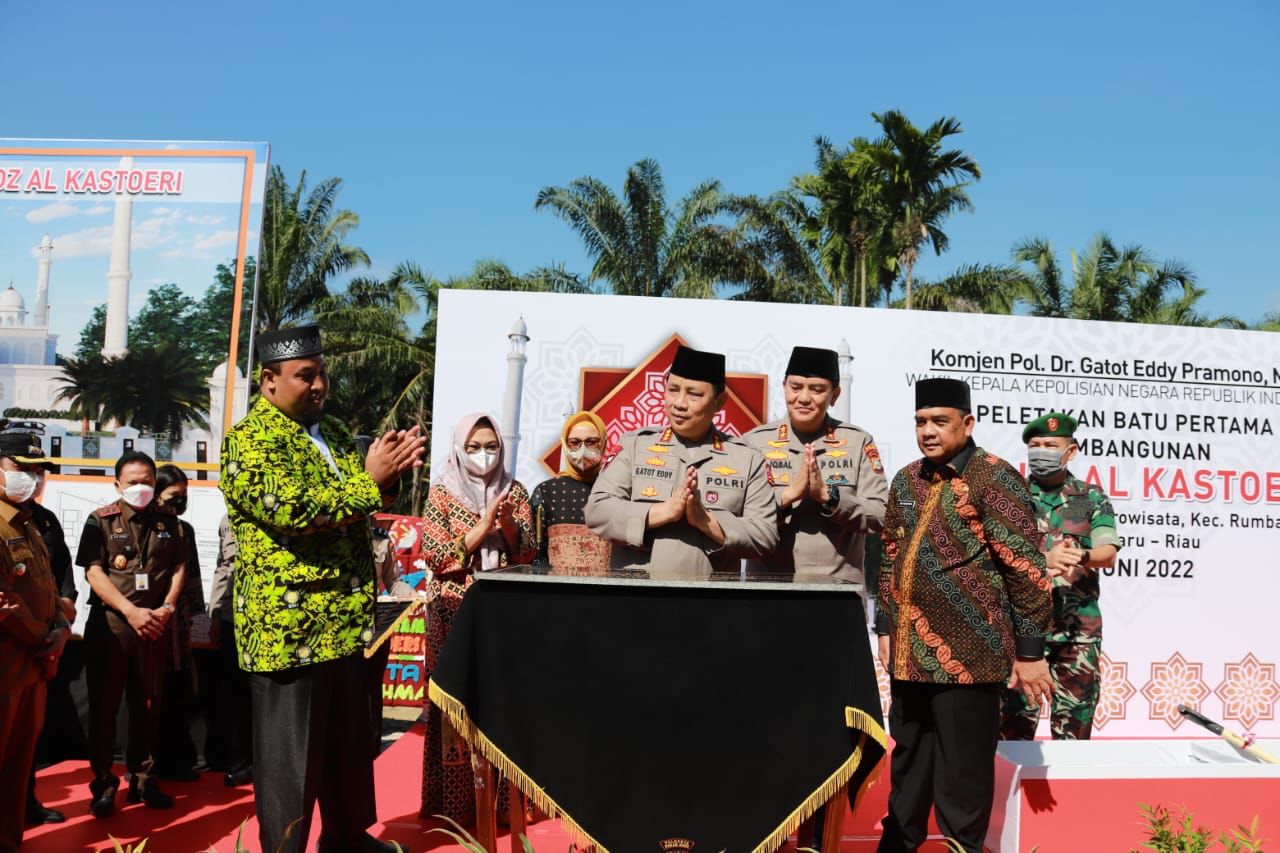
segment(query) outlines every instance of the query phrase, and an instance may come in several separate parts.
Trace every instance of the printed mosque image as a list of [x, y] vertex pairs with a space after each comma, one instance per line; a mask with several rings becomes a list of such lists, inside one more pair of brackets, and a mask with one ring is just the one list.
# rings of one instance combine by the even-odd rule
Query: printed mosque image
[[53, 404], [61, 383], [61, 368], [56, 365], [57, 336], [49, 334], [49, 311], [48, 296], [53, 249], [51, 238], [45, 234], [38, 248], [37, 275], [33, 308], [29, 312], [24, 298], [11, 280], [6, 290], [0, 292], [0, 411], [12, 407], [39, 409], [65, 408], [65, 403], [60, 407]]
[[[49, 334], [50, 288], [58, 286], [52, 269], [57, 247], [46, 233], [37, 247], [36, 278], [32, 308], [12, 279], [0, 295], [0, 414], [10, 408], [67, 412], [70, 402], [56, 399], [66, 380], [57, 361], [58, 335]], [[107, 311], [102, 356], [115, 359], [128, 353], [129, 291], [132, 274], [130, 261], [134, 197], [123, 193], [115, 198], [110, 244], [110, 258], [106, 276]], [[154, 438], [142, 437], [131, 427], [117, 428], [113, 437], [81, 441], [79, 421], [41, 418], [49, 435], [56, 436], [63, 456], [114, 459], [123, 441], [154, 455]], [[215, 459], [222, 436], [222, 415], [226, 396], [228, 364], [224, 361], [209, 376], [209, 430], [187, 429], [182, 443], [171, 448], [173, 460]], [[247, 384], [238, 368], [234, 368], [234, 422], [247, 410]], [[121, 158], [121, 168], [132, 168], [132, 157]]]

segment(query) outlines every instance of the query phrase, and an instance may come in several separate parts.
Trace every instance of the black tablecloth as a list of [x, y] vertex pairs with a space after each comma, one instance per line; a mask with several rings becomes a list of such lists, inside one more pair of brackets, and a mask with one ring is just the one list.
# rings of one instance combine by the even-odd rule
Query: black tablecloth
[[468, 590], [431, 680], [428, 692], [462, 734], [543, 809], [559, 816], [580, 841], [613, 851], [772, 851], [846, 781], [854, 799], [884, 754], [885, 740], [874, 668], [859, 596], [847, 591], [727, 584], [704, 588], [659, 585], [609, 585], [482, 578]]

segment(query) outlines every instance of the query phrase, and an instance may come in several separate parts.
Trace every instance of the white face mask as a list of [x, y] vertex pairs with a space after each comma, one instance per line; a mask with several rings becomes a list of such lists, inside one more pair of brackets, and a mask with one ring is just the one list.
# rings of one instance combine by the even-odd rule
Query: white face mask
[[488, 474], [495, 466], [497, 462], [499, 454], [496, 452], [490, 452], [481, 450], [474, 453], [465, 454], [467, 461], [468, 470], [479, 477]]
[[138, 509], [142, 509], [150, 504], [154, 496], [155, 491], [154, 487], [146, 484], [135, 484], [122, 489], [122, 495], [125, 501], [132, 507]]
[[579, 469], [583, 469], [592, 467], [598, 463], [602, 455], [600, 450], [583, 446], [573, 450], [566, 450], [567, 457], [574, 466]]
[[38, 490], [43, 476], [24, 471], [5, 471], [5, 493], [8, 500], [19, 504], [30, 500]]

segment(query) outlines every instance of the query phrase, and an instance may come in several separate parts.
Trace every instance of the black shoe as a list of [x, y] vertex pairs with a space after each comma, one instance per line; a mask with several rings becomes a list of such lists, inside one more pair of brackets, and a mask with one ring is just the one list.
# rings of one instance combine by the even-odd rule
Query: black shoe
[[36, 803], [28, 806], [26, 813], [26, 826], [31, 827], [54, 823], [62, 823], [66, 821], [65, 815], [58, 810], [46, 808], [42, 804]]
[[116, 788], [113, 787], [95, 796], [90, 803], [89, 810], [92, 815], [96, 818], [101, 819], [109, 817], [114, 813], [115, 807]]
[[226, 773], [224, 777], [224, 784], [228, 787], [239, 787], [251, 783], [253, 778], [252, 765]]
[[322, 833], [318, 841], [317, 853], [394, 853], [398, 850], [408, 853], [408, 848], [403, 845], [396, 845], [390, 842], [380, 840], [366, 833], [344, 839], [338, 839]]
[[127, 799], [131, 803], [141, 802], [149, 808], [158, 809], [171, 809], [175, 804], [173, 798], [161, 791], [153, 779], [148, 779], [144, 784], [140, 785], [135, 781], [131, 781]]

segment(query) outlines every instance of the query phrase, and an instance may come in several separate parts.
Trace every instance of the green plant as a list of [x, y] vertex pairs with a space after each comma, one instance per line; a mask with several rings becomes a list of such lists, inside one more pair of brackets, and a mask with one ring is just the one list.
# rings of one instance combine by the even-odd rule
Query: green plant
[[[442, 827], [434, 828], [428, 832], [447, 835], [470, 853], [486, 853], [485, 849], [475, 838], [456, 822], [446, 816], [437, 814], [433, 816], [446, 822], [454, 829], [450, 830]], [[519, 837], [521, 842], [523, 853], [537, 853], [529, 840], [523, 833]], [[578, 849], [574, 843], [569, 846], [569, 853], [573, 853]]]
[[1194, 825], [1194, 815], [1184, 806], [1177, 807], [1176, 811], [1161, 805], [1140, 804], [1146, 826], [1147, 840], [1143, 848], [1161, 853], [1203, 853], [1212, 849], [1216, 843], [1221, 845], [1224, 853], [1255, 853], [1262, 850], [1263, 839], [1258, 836], [1259, 820], [1256, 814], [1250, 826], [1239, 825], [1233, 830], [1220, 832], [1215, 840], [1211, 827]]

